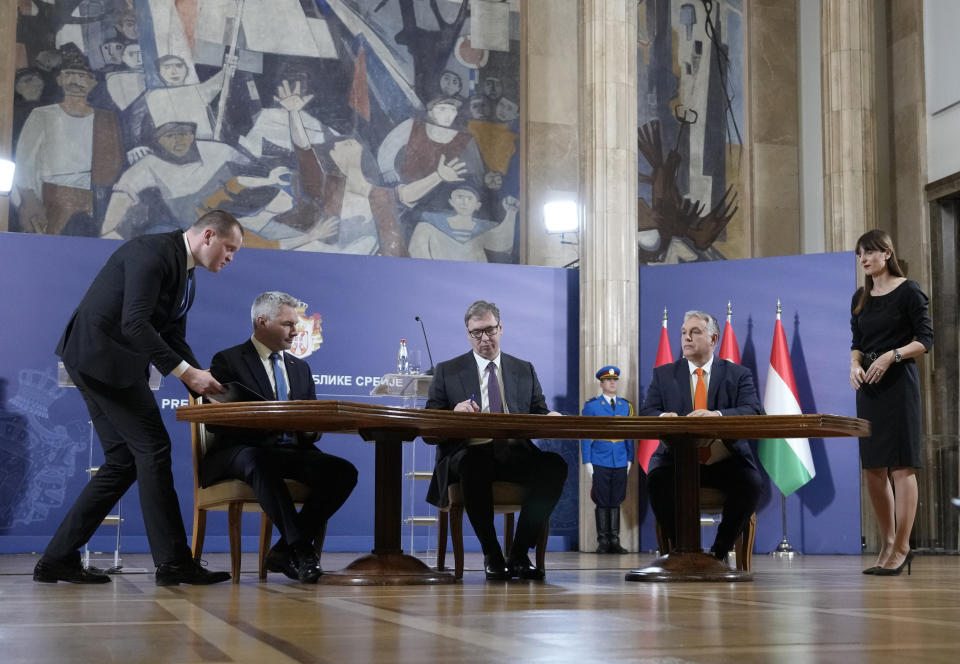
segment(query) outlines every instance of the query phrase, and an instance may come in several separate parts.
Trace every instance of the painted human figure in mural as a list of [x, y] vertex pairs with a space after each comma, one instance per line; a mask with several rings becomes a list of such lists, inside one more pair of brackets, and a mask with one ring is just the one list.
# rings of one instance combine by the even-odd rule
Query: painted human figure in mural
[[328, 226], [320, 225], [318, 231], [324, 238], [306, 234], [299, 246], [293, 247], [287, 242], [280, 246], [315, 251], [334, 251], [344, 253], [378, 253], [382, 255], [407, 256], [407, 248], [399, 218], [401, 211], [414, 205], [443, 182], [457, 182], [463, 179], [467, 167], [457, 159], [447, 159], [441, 154], [432, 171], [411, 182], [385, 187], [374, 183], [377, 176], [375, 161], [359, 140], [349, 136], [338, 137], [323, 146], [312, 146], [299, 113], [309, 102], [313, 95], [303, 96], [297, 82], [292, 87], [285, 81], [278, 90], [275, 100], [290, 113], [289, 123], [292, 143], [296, 148], [303, 191], [322, 208], [325, 216], [339, 219], [337, 237], [333, 240]]
[[148, 91], [145, 99], [150, 119], [156, 127], [167, 122], [194, 122], [197, 126], [196, 136], [198, 140], [213, 140], [214, 131], [211, 115], [210, 104], [220, 94], [224, 79], [230, 71], [236, 69], [238, 59], [234, 56], [225, 56], [224, 66], [217, 74], [202, 82], [194, 84], [187, 84], [189, 71], [183, 58], [176, 55], [167, 55], [156, 59], [158, 72], [166, 87]]
[[124, 68], [123, 55], [125, 48], [125, 42], [119, 38], [111, 37], [102, 42], [99, 48], [103, 62], [103, 66], [98, 69], [102, 72], [110, 72], [120, 70]]
[[61, 68], [56, 80], [63, 92], [63, 102], [35, 108], [28, 117], [18, 138], [16, 150], [17, 172], [11, 198], [18, 211], [21, 230], [59, 235], [76, 215], [82, 215], [73, 221], [82, 224], [81, 217], [86, 221], [85, 230], [89, 230], [95, 214], [95, 196], [114, 181], [122, 166], [122, 145], [116, 116], [112, 112], [91, 107], [87, 98], [98, 82], [85, 57], [72, 42], [63, 47], [61, 54]]
[[446, 69], [441, 75], [439, 81], [439, 91], [441, 95], [450, 98], [458, 98], [460, 97], [463, 86], [461, 77], [455, 72]]
[[382, 141], [377, 156], [377, 162], [386, 182], [412, 182], [433, 172], [441, 155], [448, 160], [456, 158], [466, 164], [468, 177], [477, 180], [482, 179], [483, 174], [482, 159], [473, 136], [452, 126], [462, 103], [461, 99], [442, 97], [431, 101], [427, 107], [427, 116], [423, 119], [407, 119], [395, 127]]
[[467, 184], [454, 184], [450, 193], [449, 204], [453, 212], [424, 212], [422, 221], [416, 225], [409, 244], [409, 252], [411, 257], [480, 262], [488, 262], [487, 252], [506, 252], [513, 248], [517, 214], [519, 207], [519, 201], [511, 196], [504, 197], [502, 203], [505, 213], [500, 224], [473, 216], [480, 210], [482, 204], [478, 190]]
[[491, 103], [487, 96], [477, 96], [471, 99], [471, 112], [476, 105], [477, 116], [468, 122], [466, 131], [474, 137], [485, 166], [484, 186], [495, 191], [501, 187], [503, 176], [508, 170], [515, 154], [519, 135], [513, 128], [519, 114], [519, 105], [503, 95], [494, 104], [493, 119], [489, 119]]
[[[239, 144], [256, 157], [261, 157], [267, 144], [274, 148], [280, 148], [291, 153], [294, 149], [291, 139], [289, 116], [288, 110], [279, 105], [264, 108], [257, 113], [253, 125], [246, 135], [239, 137]], [[300, 110], [299, 115], [311, 144], [324, 144], [340, 134], [325, 124], [305, 110]], [[276, 84], [279, 89], [286, 81], [288, 89], [299, 84], [300, 93], [302, 97], [312, 96], [307, 71], [284, 71], [281, 78]]]
[[[168, 122], [156, 129], [151, 151], [125, 171], [114, 185], [101, 232], [102, 237], [118, 238], [130, 235], [120, 226], [126, 219], [139, 232], [158, 227], [168, 229], [189, 227], [204, 211], [203, 202], [212, 197], [235, 176], [239, 166], [249, 163], [248, 159], [230, 146], [220, 142], [196, 140], [195, 125], [189, 122]], [[154, 189], [159, 191], [160, 199], [167, 210], [160, 213], [161, 219], [146, 220], [145, 210], [130, 215], [136, 205], [142, 202], [144, 193]], [[248, 187], [261, 183], [247, 182]]]
[[145, 78], [140, 44], [135, 42], [125, 46], [121, 54], [121, 61], [123, 68], [112, 71], [106, 74], [106, 86], [112, 100], [121, 111], [125, 110], [132, 102], [145, 92]]

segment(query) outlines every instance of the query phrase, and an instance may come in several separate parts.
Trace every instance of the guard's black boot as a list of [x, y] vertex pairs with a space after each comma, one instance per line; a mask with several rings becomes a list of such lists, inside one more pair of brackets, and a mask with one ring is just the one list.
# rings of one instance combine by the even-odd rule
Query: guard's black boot
[[610, 522], [608, 510], [606, 508], [596, 507], [595, 510], [598, 545], [595, 553], [602, 554], [610, 552], [609, 544], [610, 540]]
[[609, 553], [624, 554], [629, 552], [621, 546], [619, 538], [620, 528], [620, 511], [619, 507], [607, 508], [609, 524], [607, 550]]

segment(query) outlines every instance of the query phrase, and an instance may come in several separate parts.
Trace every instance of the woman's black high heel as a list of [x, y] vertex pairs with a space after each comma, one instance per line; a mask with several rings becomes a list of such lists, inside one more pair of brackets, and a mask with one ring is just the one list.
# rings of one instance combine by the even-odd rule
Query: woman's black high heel
[[876, 574], [878, 569], [881, 569], [881, 567], [876, 565], [862, 570], [863, 575], [864, 574], [870, 575], [874, 575]]
[[913, 549], [906, 554], [906, 555], [901, 565], [896, 568], [880, 568], [873, 574], [880, 576], [899, 576], [906, 566], [908, 576], [911, 574], [911, 565], [914, 554]]

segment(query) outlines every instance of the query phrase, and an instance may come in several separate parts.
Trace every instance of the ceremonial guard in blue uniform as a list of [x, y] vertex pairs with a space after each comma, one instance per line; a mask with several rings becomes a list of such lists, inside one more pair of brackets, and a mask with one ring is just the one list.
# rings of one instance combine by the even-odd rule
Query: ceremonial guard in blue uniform
[[[598, 542], [597, 553], [628, 553], [620, 544], [620, 505], [625, 498], [627, 478], [634, 454], [633, 440], [581, 440], [582, 460], [592, 478], [591, 498], [596, 506], [595, 510]], [[618, 396], [620, 369], [614, 366], [605, 366], [596, 373], [602, 391], [601, 395], [586, 401], [581, 414], [592, 416], [634, 416], [634, 408], [630, 402]]]

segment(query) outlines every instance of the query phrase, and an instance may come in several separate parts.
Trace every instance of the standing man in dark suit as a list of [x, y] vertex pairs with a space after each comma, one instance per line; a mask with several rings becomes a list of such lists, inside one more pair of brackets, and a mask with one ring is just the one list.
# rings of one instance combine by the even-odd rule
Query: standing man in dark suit
[[[505, 580], [514, 577], [535, 580], [543, 579], [546, 573], [529, 562], [528, 551], [536, 543], [560, 497], [567, 474], [567, 464], [559, 454], [541, 451], [530, 440], [449, 439], [439, 441], [436, 465], [426, 501], [438, 506], [448, 505], [448, 485], [460, 482], [465, 510], [483, 549], [486, 579]], [[500, 352], [502, 329], [499, 309], [492, 303], [478, 300], [467, 309], [464, 319], [472, 351], [437, 365], [427, 401], [426, 408], [470, 412], [561, 415], [548, 409], [534, 367], [528, 362]], [[512, 547], [506, 560], [498, 542], [494, 525], [492, 485], [495, 480], [514, 482], [526, 486], [529, 494], [522, 506]]]
[[224, 390], [208, 371], [201, 370], [186, 340], [186, 313], [195, 298], [193, 271], [196, 265], [218, 273], [240, 248], [244, 234], [235, 217], [217, 209], [204, 215], [189, 230], [135, 237], [115, 251], [93, 281], [70, 320], [56, 350], [86, 404], [106, 458], [62, 522], [33, 571], [35, 582], [105, 583], [111, 580], [105, 574], [82, 567], [78, 549], [90, 538], [112, 508], [134, 481], [138, 482], [142, 513], [159, 585], [208, 584], [230, 579], [228, 572], [209, 572], [192, 559], [174, 486], [171, 464], [171, 442], [147, 379], [151, 362], [163, 374], [174, 374], [195, 394], [215, 394]]
[[[343, 504], [357, 483], [358, 471], [349, 461], [320, 451], [313, 444], [319, 436], [315, 433], [232, 429], [218, 434], [216, 447], [202, 459], [199, 480], [205, 486], [227, 479], [239, 479], [250, 485], [263, 509], [280, 531], [280, 538], [265, 558], [267, 569], [306, 583], [315, 583], [322, 573], [318, 555], [311, 543], [325, 531], [327, 521]], [[288, 294], [274, 291], [258, 295], [250, 309], [254, 333], [246, 342], [219, 352], [211, 360], [211, 374], [222, 383], [237, 382], [270, 400], [315, 400], [316, 392], [311, 370], [307, 363], [288, 352], [298, 334], [297, 299]], [[310, 487], [309, 497], [298, 515], [284, 479], [294, 479]]]
[[[762, 410], [750, 372], [739, 365], [712, 356], [719, 337], [719, 326], [713, 315], [700, 311], [687, 311], [681, 331], [683, 359], [656, 368], [639, 415], [669, 417], [677, 416], [706, 417], [761, 414]], [[763, 482], [758, 466], [747, 441], [705, 440], [699, 449], [701, 485], [718, 489], [727, 495], [721, 520], [711, 552], [717, 559], [724, 560], [756, 508]], [[651, 508], [670, 541], [675, 542], [675, 507], [673, 454], [662, 441], [649, 463], [648, 482]]]

